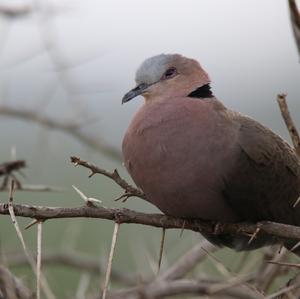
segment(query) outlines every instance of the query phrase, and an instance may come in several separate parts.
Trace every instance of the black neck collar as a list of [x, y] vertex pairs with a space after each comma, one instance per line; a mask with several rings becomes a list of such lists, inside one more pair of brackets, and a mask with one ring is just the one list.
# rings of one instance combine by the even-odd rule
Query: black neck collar
[[210, 84], [206, 84], [198, 88], [189, 94], [188, 97], [203, 99], [204, 98], [210, 98], [214, 97], [214, 96], [211, 90]]

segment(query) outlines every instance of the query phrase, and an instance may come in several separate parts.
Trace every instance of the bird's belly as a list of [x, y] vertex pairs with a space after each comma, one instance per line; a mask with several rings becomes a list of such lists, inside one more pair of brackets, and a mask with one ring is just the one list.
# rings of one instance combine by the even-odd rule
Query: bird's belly
[[[153, 128], [135, 136], [135, 142], [132, 148], [128, 148], [127, 151], [135, 152], [135, 155], [131, 154], [129, 160], [126, 160], [126, 150], [125, 153], [125, 161], [127, 168], [135, 182], [145, 193], [148, 201], [155, 205], [165, 214], [177, 217], [190, 218], [198, 218], [219, 221], [227, 221], [229, 222], [238, 220], [237, 216], [227, 204], [224, 199], [222, 193], [222, 166], [227, 163], [221, 159], [227, 159], [226, 148], [227, 145], [220, 143], [216, 144], [207, 140], [207, 135], [201, 133], [196, 136], [192, 136], [189, 132], [184, 132], [171, 128], [168, 125], [159, 127], [160, 133], [157, 128]], [[224, 153], [220, 159], [220, 150]], [[156, 142], [147, 142], [154, 139]]]

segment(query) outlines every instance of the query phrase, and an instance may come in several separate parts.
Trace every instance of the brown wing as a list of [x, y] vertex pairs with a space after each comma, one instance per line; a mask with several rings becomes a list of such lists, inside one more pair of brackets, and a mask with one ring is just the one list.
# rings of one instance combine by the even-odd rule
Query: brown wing
[[238, 144], [240, 150], [239, 155], [228, 175], [224, 178], [225, 186], [223, 193], [225, 198], [235, 211], [240, 215], [242, 220], [249, 221], [254, 221], [267, 220], [298, 225], [300, 225], [300, 204], [295, 208], [292, 206], [300, 195], [300, 166], [299, 161], [291, 147], [281, 138], [270, 130], [252, 119], [238, 114], [234, 114], [235, 119], [240, 125]]

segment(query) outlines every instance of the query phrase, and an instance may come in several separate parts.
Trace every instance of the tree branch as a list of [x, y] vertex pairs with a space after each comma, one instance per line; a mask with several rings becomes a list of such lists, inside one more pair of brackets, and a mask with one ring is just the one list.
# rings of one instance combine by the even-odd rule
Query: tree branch
[[286, 95], [280, 93], [277, 97], [277, 101], [283, 118], [291, 138], [295, 151], [298, 157], [300, 158], [300, 137], [297, 129], [290, 114], [286, 100]]
[[33, 292], [26, 287], [21, 280], [16, 277], [7, 269], [4, 266], [0, 265], [0, 298], [15, 299], [31, 299], [35, 298]]
[[110, 172], [104, 169], [98, 167], [86, 161], [82, 160], [79, 157], [73, 156], [69, 158], [71, 159], [71, 161], [75, 166], [79, 165], [91, 170], [91, 174], [88, 176], [91, 177], [95, 174], [100, 174], [105, 176], [111, 179], [123, 189], [125, 190], [125, 192], [122, 196], [117, 199], [118, 200], [124, 197], [126, 199], [125, 200], [130, 197], [135, 196], [144, 199], [146, 198], [144, 193], [139, 189], [134, 187], [128, 183], [122, 178], [120, 176], [116, 168], [113, 172]]
[[199, 281], [195, 280], [181, 279], [182, 280], [168, 281], [156, 281], [145, 286], [138, 287], [130, 289], [125, 291], [121, 290], [117, 292], [112, 292], [109, 297], [111, 299], [126, 299], [124, 298], [137, 299], [141, 298], [148, 299], [159, 299], [172, 296], [179, 295], [196, 295], [209, 296], [209, 298], [220, 298], [224, 299], [226, 298], [249, 299], [263, 299], [264, 297], [257, 292], [244, 288], [244, 286], [238, 286], [232, 287], [228, 282], [228, 288], [224, 288], [220, 293], [213, 291], [212, 287], [216, 285], [216, 281]]
[[300, 14], [298, 10], [296, 0], [289, 0], [289, 6], [291, 23], [295, 39], [296, 44], [298, 49], [299, 55], [300, 57]]
[[99, 136], [97, 136], [97, 139], [91, 136], [89, 136], [80, 131], [80, 125], [73, 123], [68, 123], [53, 119], [47, 116], [31, 110], [19, 109], [11, 107], [5, 106], [0, 106], [0, 115], [13, 118], [16, 118], [24, 121], [36, 123], [46, 128], [60, 131], [70, 135], [76, 139], [97, 151], [115, 160], [121, 161], [121, 155], [119, 150], [112, 146], [108, 145], [104, 142], [100, 140]]
[[[118, 209], [102, 207], [94, 207], [84, 206], [67, 208], [69, 207], [49, 207], [29, 205], [13, 204], [15, 216], [44, 220], [63, 218], [79, 218], [77, 217], [94, 218], [112, 220], [119, 223], [132, 223], [145, 225], [155, 227], [159, 227], [169, 229], [180, 229], [184, 226], [185, 230], [191, 230], [196, 232], [214, 234], [229, 234], [246, 235], [250, 237], [256, 230], [258, 226], [261, 230], [261, 234], [265, 234], [280, 238], [281, 239], [291, 239], [300, 240], [300, 227], [271, 222], [260, 222], [255, 224], [247, 223], [218, 223], [210, 221], [193, 220], [170, 217], [162, 214], [148, 214], [126, 209]], [[0, 214], [5, 215], [9, 215], [8, 204], [0, 203]]]
[[[94, 274], [100, 275], [104, 273], [104, 270], [100, 263], [98, 258], [72, 251], [61, 251], [63, 252], [43, 253], [42, 258], [42, 263], [51, 266], [65, 266], [70, 267], [79, 271], [83, 270]], [[14, 254], [5, 255], [2, 259], [4, 263], [11, 267], [24, 266], [29, 265], [25, 255], [20, 253]], [[125, 273], [117, 271], [113, 269], [111, 274], [113, 280], [127, 285], [134, 285], [137, 281], [137, 277], [133, 274]]]

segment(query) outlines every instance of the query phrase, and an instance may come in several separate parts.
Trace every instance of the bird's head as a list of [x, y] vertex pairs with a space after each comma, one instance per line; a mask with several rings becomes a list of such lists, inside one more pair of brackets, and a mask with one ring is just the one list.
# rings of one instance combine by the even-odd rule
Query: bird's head
[[187, 58], [178, 54], [159, 54], [161, 55], [154, 56], [147, 59], [142, 63], [136, 72], [135, 80], [137, 86], [124, 95], [122, 102], [123, 103], [127, 102], [139, 95], [143, 95], [146, 101], [160, 97], [187, 96], [198, 88], [211, 83], [208, 75], [196, 60]]

